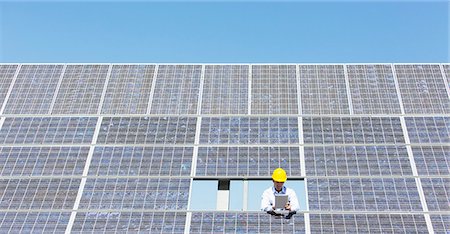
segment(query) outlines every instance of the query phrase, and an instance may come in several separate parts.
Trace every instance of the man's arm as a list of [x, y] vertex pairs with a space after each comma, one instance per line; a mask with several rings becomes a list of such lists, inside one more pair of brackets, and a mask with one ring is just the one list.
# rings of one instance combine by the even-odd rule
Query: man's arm
[[261, 199], [261, 206], [260, 206], [262, 211], [271, 211], [273, 210], [272, 203], [271, 205], [269, 195], [266, 191], [264, 192], [263, 193]]
[[289, 198], [290, 210], [292, 211], [296, 211], [300, 210], [300, 208], [297, 196], [294, 190], [290, 190]]

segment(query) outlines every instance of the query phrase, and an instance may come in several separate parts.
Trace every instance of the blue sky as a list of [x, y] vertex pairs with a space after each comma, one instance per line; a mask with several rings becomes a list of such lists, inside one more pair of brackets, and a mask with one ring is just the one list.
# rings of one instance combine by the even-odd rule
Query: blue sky
[[150, 1], [127, 2], [121, 1], [101, 1], [94, 3], [83, 1], [58, 2], [22, 1], [0, 1], [0, 62], [103, 62], [194, 63], [308, 63], [353, 62], [449, 62], [449, 15], [450, 7], [448, 1], [363, 1], [282, 1], [243, 1], [172, 1], [168, 2]]

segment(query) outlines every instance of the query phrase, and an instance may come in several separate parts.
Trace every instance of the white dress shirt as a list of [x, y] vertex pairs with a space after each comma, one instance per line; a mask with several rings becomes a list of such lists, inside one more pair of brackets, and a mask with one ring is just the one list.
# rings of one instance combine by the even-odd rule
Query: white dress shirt
[[273, 210], [273, 207], [275, 203], [275, 194], [284, 194], [288, 195], [288, 200], [291, 206], [291, 211], [297, 211], [300, 209], [298, 199], [296, 194], [294, 190], [287, 188], [284, 185], [280, 192], [277, 192], [274, 187], [275, 186], [272, 186], [264, 191], [262, 195], [261, 202], [261, 210], [264, 211], [269, 211]]

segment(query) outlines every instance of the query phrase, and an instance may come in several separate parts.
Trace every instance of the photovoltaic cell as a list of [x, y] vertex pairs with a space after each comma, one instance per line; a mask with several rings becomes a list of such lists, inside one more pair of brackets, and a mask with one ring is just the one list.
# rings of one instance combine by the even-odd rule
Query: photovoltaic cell
[[394, 76], [390, 65], [348, 65], [347, 68], [352, 100], [353, 110], [355, 114], [401, 114], [400, 105], [396, 90]]
[[97, 120], [95, 117], [17, 117], [13, 118], [6, 118], [6, 119], [0, 131], [0, 143], [3, 144], [67, 144], [73, 143], [71, 144], [91, 143]]
[[298, 143], [298, 119], [290, 117], [218, 117], [203, 117], [200, 136], [200, 143], [213, 144], [294, 144]]
[[88, 178], [83, 193], [79, 208], [82, 209], [113, 209], [122, 210], [141, 209], [164, 210], [183, 210], [187, 209], [189, 191], [190, 183], [190, 179], [175, 179], [177, 178], [167, 179], [139, 178]]
[[450, 178], [448, 177], [446, 178], [421, 178], [422, 185], [427, 204], [429, 211], [450, 211]]
[[395, 117], [303, 117], [303, 131], [304, 143], [325, 144], [356, 144], [368, 144], [400, 143], [398, 144], [404, 143], [404, 137], [399, 118]]
[[196, 176], [270, 176], [275, 168], [281, 167], [285, 169], [288, 176], [301, 176], [300, 163], [300, 155], [298, 147], [199, 147], [196, 171]]
[[83, 170], [89, 150], [89, 147], [0, 147], [0, 176], [57, 176], [78, 175], [82, 175]]
[[435, 175], [446, 176], [450, 175], [450, 146], [412, 146], [413, 153], [415, 162], [419, 175]]
[[414, 178], [334, 178], [320, 179], [308, 178], [307, 181], [309, 200], [309, 210], [334, 211], [422, 211], [420, 199]]
[[440, 215], [436, 214], [432, 214], [430, 215], [432, 224], [434, 231], [434, 233], [438, 234], [442, 234], [449, 233], [450, 231], [450, 214], [446, 214]]
[[89, 171], [89, 175], [124, 176], [156, 176], [161, 175], [184, 176], [189, 176], [191, 171], [191, 166], [193, 154], [193, 147], [107, 147], [96, 147], [94, 152]]
[[102, 108], [102, 114], [145, 114], [147, 110], [151, 88], [155, 67], [155, 65], [113, 65], [107, 88], [105, 97]]
[[4, 112], [4, 114], [48, 114], [50, 110], [51, 104], [63, 69], [63, 65], [22, 65], [17, 77], [13, 88]]
[[448, 85], [450, 88], [450, 64], [445, 64], [447, 65], [442, 65], [443, 67], [444, 73], [447, 79], [446, 78], [447, 83], [447, 87]]
[[439, 114], [450, 113], [450, 101], [445, 87], [446, 85], [442, 76], [439, 65], [424, 65], [395, 65], [396, 72], [401, 94], [404, 107], [405, 113], [410, 114]]
[[151, 114], [196, 114], [200, 89], [201, 71], [203, 66], [199, 65], [159, 65], [152, 103], [151, 110]]
[[350, 114], [346, 87], [344, 69], [343, 65], [299, 65], [300, 74], [302, 114]]
[[305, 146], [304, 150], [305, 154], [306, 172], [306, 176], [380, 176], [403, 175], [413, 175], [408, 156], [407, 151], [405, 146], [319, 146], [311, 147]]
[[0, 179], [0, 209], [16, 210], [17, 209], [72, 209], [77, 194], [81, 179], [76, 179], [46, 178], [36, 179], [24, 178], [22, 179]]
[[67, 65], [63, 78], [52, 113], [53, 114], [96, 114], [98, 110], [105, 82], [107, 77], [109, 65]]
[[64, 233], [67, 225], [69, 221], [70, 212], [0, 212], [0, 233]]
[[4, 100], [5, 100], [9, 88], [13, 80], [13, 79], [18, 67], [18, 65], [0, 65], [0, 105], [2, 105]]
[[427, 226], [425, 220], [424, 215], [420, 214], [311, 214], [310, 219], [311, 233], [428, 233]]
[[105, 117], [102, 122], [100, 132], [97, 141], [98, 144], [175, 144], [183, 144], [194, 143], [195, 136], [196, 122], [197, 119], [193, 117]]
[[252, 114], [298, 114], [298, 106], [296, 72], [296, 65], [252, 65], [252, 83], [251, 110]]
[[248, 107], [249, 65], [207, 65], [205, 68], [204, 82], [202, 100], [202, 114], [248, 114]]
[[412, 143], [450, 143], [450, 117], [405, 117], [406, 124], [411, 144]]
[[184, 233], [186, 214], [185, 212], [78, 212], [72, 229], [72, 233], [152, 233]]
[[246, 213], [224, 212], [194, 212], [192, 215], [190, 229], [190, 233], [305, 233], [304, 216], [301, 214], [294, 215], [289, 221], [279, 218], [275, 218], [265, 213]]

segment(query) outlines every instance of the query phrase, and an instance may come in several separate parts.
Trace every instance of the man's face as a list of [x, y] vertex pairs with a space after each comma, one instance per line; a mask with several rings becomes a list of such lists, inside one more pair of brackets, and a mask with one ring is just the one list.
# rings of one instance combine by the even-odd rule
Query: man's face
[[274, 180], [273, 179], [274, 186], [277, 191], [280, 191], [282, 189], [284, 182], [278, 182]]

